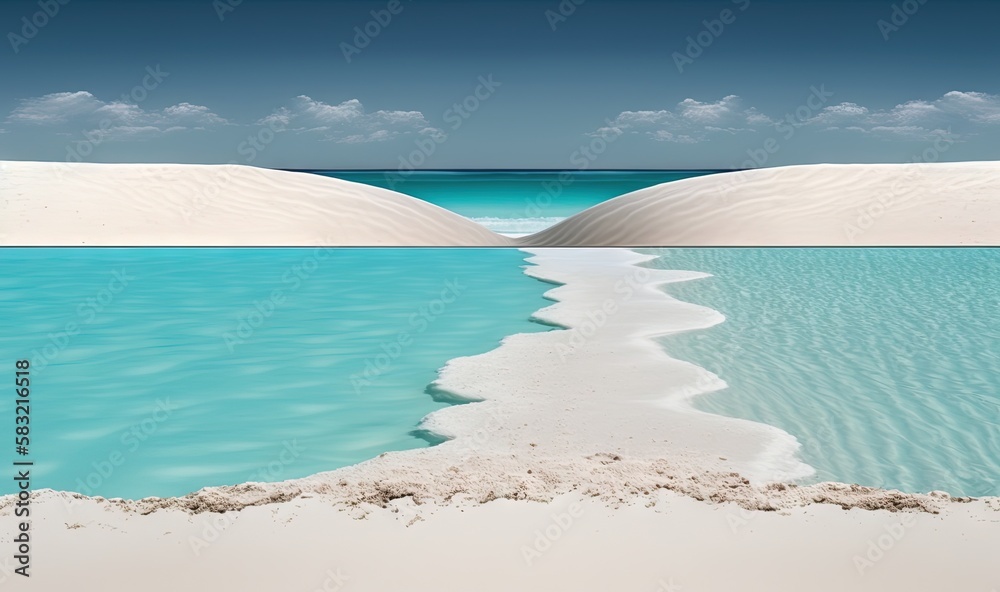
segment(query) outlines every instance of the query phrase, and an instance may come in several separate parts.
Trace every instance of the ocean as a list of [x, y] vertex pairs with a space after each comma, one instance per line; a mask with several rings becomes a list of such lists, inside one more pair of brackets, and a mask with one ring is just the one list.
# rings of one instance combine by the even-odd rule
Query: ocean
[[[31, 360], [34, 485], [109, 497], [175, 496], [208, 486], [297, 478], [354, 464], [386, 452], [432, 445], [437, 441], [416, 429], [421, 417], [450, 403], [426, 391], [448, 359], [490, 351], [510, 333], [556, 330], [531, 321], [531, 314], [550, 303], [541, 295], [552, 286], [523, 275], [526, 253], [513, 249], [194, 249], [0, 248], [1, 360]], [[1000, 483], [1000, 249], [657, 249], [653, 267], [709, 272], [713, 277], [664, 287], [674, 297], [720, 311], [727, 320], [712, 328], [662, 338], [667, 353], [711, 370], [730, 386], [694, 400], [699, 410], [773, 424], [798, 438], [802, 460], [816, 468], [815, 478], [921, 492], [942, 489], [957, 495], [999, 495]], [[322, 172], [318, 174], [394, 188], [512, 234], [532, 233], [601, 201], [657, 183], [710, 173], [706, 171], [640, 172], [417, 172], [398, 182], [389, 172]], [[13, 418], [14, 398], [0, 399], [0, 415]], [[12, 481], [0, 493], [13, 493]]]
[[[360, 462], [384, 452], [431, 445], [415, 428], [423, 416], [446, 405], [424, 391], [448, 359], [490, 351], [507, 334], [551, 330], [528, 320], [533, 312], [549, 303], [541, 296], [550, 286], [523, 276], [525, 252], [507, 249], [188, 249], [0, 248], [0, 327], [0, 354], [13, 378], [17, 359], [31, 361], [31, 449], [35, 486], [112, 497], [177, 496], [208, 486], [292, 479]], [[13, 421], [15, 397], [0, 398], [0, 415]], [[8, 479], [0, 487], [0, 493], [13, 493], [17, 484]]]
[[727, 320], [711, 328], [662, 338], [662, 345], [671, 356], [697, 364], [719, 375], [729, 387], [697, 398], [694, 403], [700, 410], [757, 421], [779, 427], [799, 439], [801, 459], [818, 470], [813, 480], [848, 482], [912, 492], [946, 491], [954, 495], [1000, 495], [1000, 250], [971, 248], [787, 249], [662, 249], [653, 267], [705, 271], [713, 277], [665, 287], [673, 297], [719, 310]]
[[417, 171], [402, 176], [396, 171], [310, 171], [318, 174], [390, 189], [424, 200], [462, 215], [498, 233], [518, 236], [537, 232], [603, 201], [634, 191], [662, 183], [710, 174], [718, 171]]

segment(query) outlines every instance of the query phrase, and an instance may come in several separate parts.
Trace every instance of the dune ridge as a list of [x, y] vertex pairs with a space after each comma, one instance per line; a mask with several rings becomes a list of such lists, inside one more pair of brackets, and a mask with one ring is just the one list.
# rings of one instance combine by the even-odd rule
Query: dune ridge
[[0, 245], [109, 246], [508, 246], [510, 240], [443, 208], [393, 191], [322, 176], [237, 165], [117, 164], [77, 164], [0, 161]]
[[[389, 190], [321, 176], [236, 165], [80, 164], [0, 161], [0, 245], [102, 246], [315, 246], [622, 247], [657, 246], [905, 246], [1000, 245], [1000, 162], [820, 165], [777, 167], [708, 175], [661, 184], [606, 201], [533, 234], [511, 238], [432, 204]], [[523, 219], [511, 222], [517, 227], [534, 227]]]
[[681, 180], [646, 188], [599, 204], [552, 227], [519, 240], [519, 244], [535, 246], [829, 246], [1000, 245], [1000, 162], [970, 162], [966, 163], [804, 165], [731, 172]]

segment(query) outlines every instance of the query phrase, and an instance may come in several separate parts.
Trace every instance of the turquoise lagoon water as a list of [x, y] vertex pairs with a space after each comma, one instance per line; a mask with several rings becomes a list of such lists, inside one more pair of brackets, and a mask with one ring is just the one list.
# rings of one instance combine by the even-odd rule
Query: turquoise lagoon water
[[[433, 439], [414, 431], [421, 417], [448, 404], [425, 391], [447, 359], [489, 351], [511, 333], [552, 330], [528, 319], [549, 302], [541, 296], [551, 286], [523, 275], [525, 253], [508, 249], [20, 249], [0, 249], [0, 360], [28, 359], [32, 359], [32, 446], [35, 486], [125, 498], [179, 495], [207, 486], [295, 478], [360, 462], [384, 452], [431, 445]], [[727, 321], [714, 327], [662, 339], [670, 355], [704, 366], [726, 380], [730, 388], [695, 399], [702, 410], [776, 425], [799, 438], [802, 458], [818, 470], [815, 478], [918, 491], [943, 489], [957, 495], [1000, 495], [1000, 249], [662, 249], [656, 267], [711, 272], [714, 277], [665, 287], [675, 297], [722, 311]], [[0, 398], [0, 417], [13, 418], [13, 397]], [[13, 492], [13, 481], [0, 486], [0, 494]]]
[[800, 440], [803, 460], [817, 469], [816, 480], [835, 480], [919, 492], [943, 489], [955, 495], [1000, 495], [1000, 249], [665, 249], [653, 267], [696, 270], [714, 274], [712, 278], [671, 285], [665, 289], [679, 299], [716, 309], [726, 316], [725, 322], [712, 328], [663, 338], [664, 347], [674, 357], [693, 362], [714, 372], [728, 383], [730, 388], [695, 399], [695, 406], [705, 411], [750, 419], [780, 427]]
[[[384, 452], [430, 445], [412, 432], [423, 415], [445, 406], [424, 390], [450, 358], [490, 351], [505, 335], [550, 329], [528, 321], [531, 314], [548, 303], [541, 296], [550, 286], [522, 275], [525, 254], [515, 250], [459, 249], [15, 249], [0, 249], [0, 356], [13, 378], [15, 360], [31, 358], [31, 459], [35, 461], [33, 486], [128, 498], [182, 495], [206, 486], [291, 479], [360, 462]], [[0, 413], [13, 431], [13, 396], [0, 398]], [[0, 493], [13, 493], [15, 482], [5, 479]]]
[[416, 171], [403, 177], [396, 171], [310, 171], [323, 175], [390, 189], [425, 200], [474, 220], [496, 232], [516, 235], [537, 232], [585, 209], [620, 195], [662, 183], [709, 174], [717, 171], [552, 171]]

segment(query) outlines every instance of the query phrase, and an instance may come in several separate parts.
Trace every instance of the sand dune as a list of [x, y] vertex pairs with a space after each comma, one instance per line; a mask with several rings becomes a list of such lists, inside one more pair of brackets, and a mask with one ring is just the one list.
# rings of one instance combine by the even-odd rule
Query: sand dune
[[130, 165], [0, 162], [0, 245], [107, 246], [463, 246], [507, 246], [510, 240], [443, 208], [394, 192], [356, 183], [314, 175], [234, 165]]
[[604, 202], [533, 235], [512, 239], [432, 204], [392, 191], [321, 176], [232, 165], [124, 165], [0, 162], [0, 244], [10, 245], [369, 246], [691, 246], [1000, 245], [1000, 162], [968, 163], [791, 166], [727, 173], [680, 180], [648, 188]]
[[604, 202], [539, 233], [519, 239], [520, 244], [536, 246], [676, 246], [1000, 245], [1000, 162], [970, 163], [851, 165], [808, 165], [750, 170], [685, 179], [644, 189]]

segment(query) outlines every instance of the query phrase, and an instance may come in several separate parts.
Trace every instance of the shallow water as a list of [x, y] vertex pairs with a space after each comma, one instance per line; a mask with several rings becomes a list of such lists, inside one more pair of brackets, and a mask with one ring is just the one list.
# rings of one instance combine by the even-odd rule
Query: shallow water
[[653, 266], [670, 269], [688, 269], [712, 273], [714, 277], [666, 287], [671, 296], [722, 311], [727, 321], [710, 329], [663, 338], [664, 347], [674, 357], [695, 363], [719, 375], [730, 387], [695, 399], [696, 407], [709, 412], [754, 420], [780, 427], [800, 440], [802, 459], [817, 469], [816, 480], [852, 482], [913, 492], [945, 490], [955, 495], [1000, 495], [1000, 249], [665, 249]]
[[[523, 276], [525, 252], [507, 249], [1, 249], [0, 254], [0, 354], [13, 378], [15, 360], [31, 358], [33, 486], [124, 498], [182, 495], [206, 486], [290, 479], [353, 464], [385, 452], [429, 445], [411, 433], [423, 415], [445, 406], [423, 391], [450, 358], [490, 351], [506, 334], [550, 330], [527, 319], [547, 302], [541, 296], [550, 286]], [[0, 417], [13, 418], [13, 396], [0, 399]], [[0, 492], [12, 493], [16, 484], [7, 478]]]
[[[0, 335], [0, 357], [9, 361], [32, 359], [32, 455], [35, 486], [125, 498], [180, 495], [206, 486], [296, 478], [360, 462], [386, 451], [428, 446], [414, 431], [421, 417], [444, 406], [424, 391], [448, 359], [489, 351], [511, 333], [552, 330], [527, 319], [548, 302], [541, 296], [551, 285], [523, 276], [525, 253], [509, 249], [94, 249], [0, 249], [0, 319], [7, 330]], [[1000, 486], [1000, 249], [662, 249], [656, 267], [709, 272], [715, 277], [667, 286], [670, 295], [721, 311], [727, 320], [718, 326], [662, 339], [668, 353], [716, 372], [730, 388], [695, 399], [697, 408], [763, 422], [785, 429], [800, 441], [802, 459], [817, 469], [816, 478], [917, 491], [943, 489], [957, 495], [998, 495]], [[0, 399], [0, 416], [13, 417], [13, 398]]]

